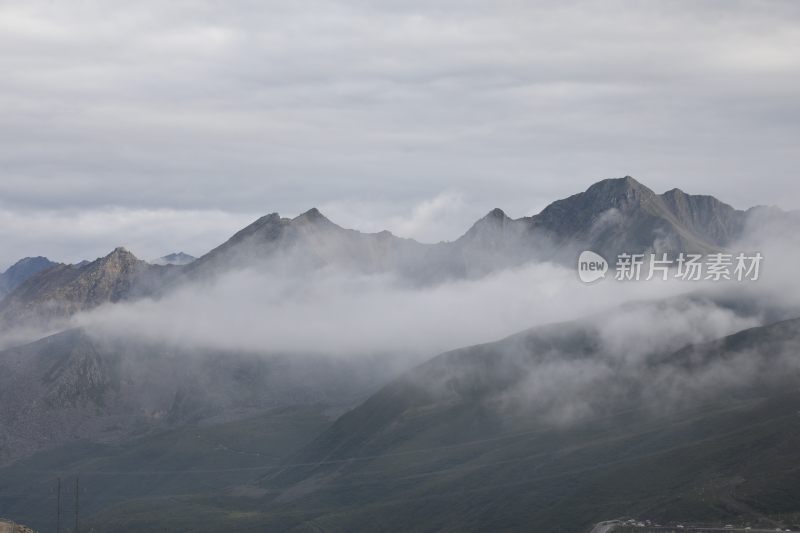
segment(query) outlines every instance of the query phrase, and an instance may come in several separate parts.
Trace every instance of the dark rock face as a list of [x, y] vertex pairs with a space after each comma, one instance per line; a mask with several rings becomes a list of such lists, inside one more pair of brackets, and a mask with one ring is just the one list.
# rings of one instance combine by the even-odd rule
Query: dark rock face
[[530, 217], [530, 223], [536, 228], [554, 235], [559, 244], [579, 243], [607, 256], [614, 256], [621, 252], [635, 253], [652, 252], [691, 252], [704, 253], [721, 250], [741, 234], [746, 213], [735, 209], [709, 196], [688, 195], [675, 189], [660, 196], [629, 176], [621, 179], [604, 180], [590, 187], [587, 191], [553, 203], [537, 215]]
[[694, 234], [708, 242], [726, 246], [740, 236], [744, 226], [745, 212], [735, 209], [711, 196], [693, 195], [688, 195], [678, 189], [673, 189], [661, 195], [661, 199], [680, 223]]
[[683, 252], [707, 253], [722, 250], [742, 235], [749, 212], [737, 210], [710, 196], [693, 196], [676, 189], [659, 195], [629, 176], [624, 178], [604, 180], [593, 185], [586, 191], [552, 203], [537, 215], [515, 219], [508, 218], [500, 209], [495, 209], [478, 222], [462, 237], [453, 243], [458, 252], [474, 264], [491, 256], [492, 269], [528, 261], [553, 261], [571, 264], [581, 250], [590, 249], [610, 258], [622, 252], [633, 253], [664, 252], [672, 254]]

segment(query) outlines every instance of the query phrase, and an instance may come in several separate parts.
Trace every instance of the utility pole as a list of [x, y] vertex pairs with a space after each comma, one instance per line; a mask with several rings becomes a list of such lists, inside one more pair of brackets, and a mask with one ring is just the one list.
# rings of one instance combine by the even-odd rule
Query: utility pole
[[58, 477], [57, 482], [57, 528], [56, 533], [60, 533], [61, 511], [61, 479], [62, 478]]
[[79, 477], [76, 477], [75, 492], [75, 522], [74, 533], [79, 533]]

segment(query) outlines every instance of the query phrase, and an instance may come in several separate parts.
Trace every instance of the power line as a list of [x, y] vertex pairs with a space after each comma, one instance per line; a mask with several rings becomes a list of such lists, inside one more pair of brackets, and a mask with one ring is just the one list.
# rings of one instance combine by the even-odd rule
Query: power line
[[60, 533], [61, 519], [61, 479], [62, 478], [58, 477], [57, 482], [57, 526], [56, 533]]
[[74, 533], [79, 533], [79, 477], [76, 477], [75, 484], [75, 522]]

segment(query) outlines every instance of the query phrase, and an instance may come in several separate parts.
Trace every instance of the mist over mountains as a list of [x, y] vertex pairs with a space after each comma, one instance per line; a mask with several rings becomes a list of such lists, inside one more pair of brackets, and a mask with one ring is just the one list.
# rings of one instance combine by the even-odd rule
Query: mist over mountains
[[152, 264], [159, 265], [176, 265], [181, 266], [186, 265], [194, 261], [196, 258], [190, 255], [183, 252], [174, 252], [161, 257], [155, 260], [151, 261]]
[[658, 195], [631, 177], [599, 181], [584, 192], [552, 203], [539, 214], [511, 220], [499, 209], [494, 209], [455, 241], [427, 244], [394, 236], [390, 232], [363, 233], [338, 226], [314, 208], [290, 220], [274, 213], [262, 217], [198, 259], [174, 253], [151, 264], [137, 258], [122, 247], [92, 262], [33, 270], [8, 286], [10, 293], [0, 303], [0, 324], [15, 325], [33, 321], [58, 321], [106, 303], [161, 296], [187, 284], [213, 281], [233, 272], [250, 270], [284, 278], [332, 272], [369, 276], [387, 276], [404, 285], [428, 287], [451, 281], [477, 279], [511, 268], [543, 263], [572, 266], [580, 250], [590, 249], [612, 260], [620, 253], [711, 253], [752, 237], [756, 226], [796, 227], [796, 217], [776, 209], [754, 207], [746, 211], [737, 210], [709, 196], [692, 196], [676, 189]]
[[[633, 364], [621, 362], [592, 322], [537, 328], [498, 342], [444, 353], [392, 383], [340, 419], [306, 447], [286, 461], [286, 467], [259, 480], [258, 505], [243, 498], [233, 506], [243, 510], [257, 505], [272, 512], [251, 522], [301, 530], [309, 521], [337, 531], [392, 522], [390, 529], [528, 530], [533, 523], [538, 531], [586, 531], [601, 516], [645, 516], [662, 523], [721, 520], [779, 525], [775, 512], [796, 513], [797, 482], [793, 467], [797, 437], [798, 322], [794, 320], [746, 330], [718, 340], [651, 354]], [[419, 529], [411, 517], [430, 512], [431, 520]]]
[[[675, 189], [659, 195], [631, 177], [603, 180], [528, 217], [513, 219], [495, 208], [454, 241], [428, 244], [382, 232], [364, 233], [338, 226], [315, 208], [291, 219], [273, 213], [258, 219], [198, 259], [176, 253], [148, 263], [122, 247], [93, 261], [70, 266], [39, 258], [8, 269], [8, 294], [0, 300], [0, 423], [0, 504], [35, 526], [50, 523], [38, 510], [53, 499], [47, 485], [54, 476], [81, 475], [92, 492], [85, 505], [96, 531], [271, 529], [302, 532], [314, 527], [333, 530], [523, 530], [533, 521], [541, 531], [579, 531], [598, 520], [645, 509], [666, 518], [682, 513], [714, 521], [735, 515], [772, 525], [800, 509], [786, 503], [798, 493], [792, 485], [777, 505], [764, 486], [752, 481], [754, 465], [731, 465], [715, 433], [729, 435], [739, 454], [761, 442], [759, 432], [735, 432], [762, 418], [778, 440], [793, 443], [794, 425], [785, 423], [796, 401], [799, 295], [791, 281], [799, 254], [797, 214], [760, 206], [740, 211], [710, 196], [694, 196]], [[584, 286], [574, 270], [578, 253], [589, 248], [612, 261], [618, 253], [764, 252], [764, 273], [756, 283], [604, 282]], [[789, 486], [792, 476], [775, 473], [796, 458], [783, 447], [764, 446], [752, 461]], [[691, 463], [688, 447], [712, 441], [701, 476], [684, 469], [667, 476], [662, 460]], [[642, 477], [631, 478], [631, 493], [613, 466], [659, 472], [647, 491]], [[406, 517], [426, 512], [439, 518], [415, 527]], [[671, 490], [680, 495], [672, 503], [657, 496]], [[223, 460], [230, 470], [216, 471], [211, 460]], [[628, 508], [609, 495], [627, 493]], [[266, 423], [281, 429], [265, 437]], [[137, 482], [124, 481], [149, 469]], [[198, 478], [212, 485], [198, 490]], [[293, 425], [297, 412], [306, 423]]]
[[163, 2], [8, 0], [0, 6], [0, 533], [619, 533], [800, 532], [800, 149], [800, 1], [686, 2], [310, 0]]
[[390, 365], [379, 365], [362, 360], [358, 364], [309, 355], [297, 357], [279, 353], [258, 354], [217, 350], [181, 349], [126, 337], [110, 338], [88, 333], [81, 329], [70, 329], [29, 344], [0, 352], [0, 399], [4, 407], [0, 415], [0, 464], [6, 464], [44, 449], [75, 441], [118, 442], [152, 431], [202, 423], [219, 423], [247, 418], [287, 406], [324, 406], [333, 414], [351, 406], [373, 390], [374, 384], [394, 374]]

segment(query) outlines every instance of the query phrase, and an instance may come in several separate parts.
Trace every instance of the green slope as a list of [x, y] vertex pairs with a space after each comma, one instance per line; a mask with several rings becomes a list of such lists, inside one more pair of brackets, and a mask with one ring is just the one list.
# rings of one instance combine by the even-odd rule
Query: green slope
[[150, 435], [121, 444], [75, 443], [39, 454], [0, 470], [0, 511], [43, 531], [54, 529], [57, 504], [55, 489], [57, 476], [62, 478], [65, 519], [72, 524], [75, 476], [80, 476], [82, 515], [86, 517], [118, 503], [145, 497], [161, 497], [174, 498], [182, 495], [210, 493], [234, 487], [270, 470], [270, 465], [278, 464], [330, 424], [330, 420], [321, 405], [278, 409], [249, 419], [221, 424], [182, 428]]
[[[800, 321], [790, 321], [750, 330], [649, 360], [638, 381], [623, 373], [606, 383], [625, 392], [610, 395], [602, 410], [575, 424], [556, 425], [535, 410], [499, 409], [498, 399], [522, 379], [525, 365], [538, 364], [553, 356], [582, 361], [600, 357], [596, 331], [582, 323], [533, 330], [503, 341], [444, 354], [384, 388], [359, 407], [346, 414], [277, 471], [266, 472], [248, 493], [216, 493], [202, 497], [131, 503], [107, 510], [95, 518], [96, 531], [220, 531], [223, 527], [237, 531], [582, 531], [596, 521], [622, 515], [645, 516], [659, 521], [748, 522], [770, 526], [793, 524], [800, 512], [800, 402], [796, 361]], [[718, 372], [721, 385], [711, 394], [698, 394], [697, 389], [673, 389], [693, 396], [662, 405], [650, 398], [669, 373], [705, 377], [714, 369], [736, 370], [743, 359], [750, 374], [733, 379]]]

